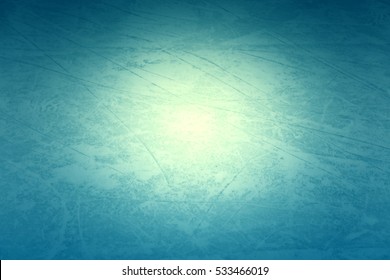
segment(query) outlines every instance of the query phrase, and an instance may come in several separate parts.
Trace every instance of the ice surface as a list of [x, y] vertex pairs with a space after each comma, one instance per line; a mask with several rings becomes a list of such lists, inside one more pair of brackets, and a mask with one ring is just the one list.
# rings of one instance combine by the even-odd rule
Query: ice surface
[[0, 1], [0, 259], [390, 259], [390, 5], [385, 1], [270, 1], [175, 0], [159, 1], [69, 1]]

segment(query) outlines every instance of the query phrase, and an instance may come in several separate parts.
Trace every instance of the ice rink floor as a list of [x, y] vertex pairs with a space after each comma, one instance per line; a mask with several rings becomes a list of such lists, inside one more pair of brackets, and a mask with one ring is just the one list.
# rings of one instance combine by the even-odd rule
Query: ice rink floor
[[390, 259], [390, 4], [386, 1], [199, 0], [137, 1], [114, 0], [72, 1], [7, 0], [0, 3], [0, 259]]

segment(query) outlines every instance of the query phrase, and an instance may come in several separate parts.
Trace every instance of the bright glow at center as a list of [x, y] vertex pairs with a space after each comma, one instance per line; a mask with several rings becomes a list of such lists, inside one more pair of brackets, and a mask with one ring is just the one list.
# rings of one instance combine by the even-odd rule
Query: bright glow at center
[[246, 141], [246, 137], [238, 130], [233, 127], [239, 126], [240, 116], [224, 111], [217, 110], [211, 105], [207, 106], [178, 103], [173, 104], [161, 104], [155, 107], [153, 118], [155, 121], [153, 124], [153, 130], [155, 137], [155, 145], [153, 148], [164, 166], [169, 166], [171, 170], [179, 169], [186, 174], [200, 172], [197, 168], [208, 168], [211, 170], [223, 164], [232, 164], [240, 160], [236, 156], [241, 149], [240, 146]]
[[211, 141], [211, 139], [215, 133], [214, 121], [210, 113], [195, 107], [185, 106], [171, 112], [170, 121], [167, 126], [167, 133], [172, 136], [173, 136], [178, 140], [188, 142], [195, 142], [204, 144]]

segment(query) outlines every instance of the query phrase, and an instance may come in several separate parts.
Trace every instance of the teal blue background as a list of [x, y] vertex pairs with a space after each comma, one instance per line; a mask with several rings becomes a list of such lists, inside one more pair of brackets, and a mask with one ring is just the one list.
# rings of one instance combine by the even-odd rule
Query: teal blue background
[[[0, 1], [0, 259], [390, 259], [390, 109], [390, 5], [385, 1], [292, 1], [287, 0], [121, 1], [8, 1]], [[175, 109], [185, 104], [197, 107], [213, 129], [207, 132], [208, 137], [170, 133], [164, 129], [177, 121]], [[199, 120], [196, 112], [191, 128]]]

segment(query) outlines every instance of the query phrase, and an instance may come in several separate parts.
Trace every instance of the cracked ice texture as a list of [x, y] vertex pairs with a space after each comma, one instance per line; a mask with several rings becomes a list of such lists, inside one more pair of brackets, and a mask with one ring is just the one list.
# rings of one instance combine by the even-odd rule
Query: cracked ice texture
[[390, 259], [390, 142], [390, 105], [390, 6], [384, 1], [224, 1], [218, 0], [196, 1], [2, 1], [0, 5], [0, 259]]

